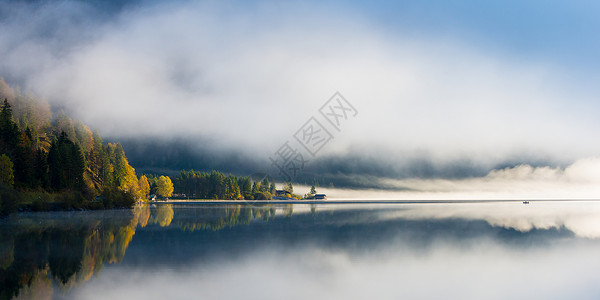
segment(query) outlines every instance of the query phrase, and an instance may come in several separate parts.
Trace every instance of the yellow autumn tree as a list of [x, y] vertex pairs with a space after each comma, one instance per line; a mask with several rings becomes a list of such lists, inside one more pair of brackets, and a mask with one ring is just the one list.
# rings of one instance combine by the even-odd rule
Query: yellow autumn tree
[[171, 223], [173, 219], [174, 215], [174, 212], [171, 204], [167, 204], [169, 205], [159, 205], [155, 211], [155, 213], [151, 218], [149, 222], [153, 224], [157, 224], [162, 227], [168, 227]]
[[138, 186], [138, 180], [135, 174], [135, 169], [131, 166], [129, 164], [121, 145], [117, 143], [115, 149], [115, 157], [114, 176], [117, 183], [118, 188], [122, 190], [130, 193], [135, 196], [138, 196], [139, 187]]
[[140, 198], [145, 199], [147, 199], [149, 195], [150, 191], [150, 186], [146, 176], [144, 175], [143, 175], [139, 178], [138, 183], [140, 194]]
[[166, 198], [171, 197], [173, 190], [174, 190], [172, 181], [171, 180], [168, 176], [160, 176], [157, 183], [157, 193], [158, 195]]

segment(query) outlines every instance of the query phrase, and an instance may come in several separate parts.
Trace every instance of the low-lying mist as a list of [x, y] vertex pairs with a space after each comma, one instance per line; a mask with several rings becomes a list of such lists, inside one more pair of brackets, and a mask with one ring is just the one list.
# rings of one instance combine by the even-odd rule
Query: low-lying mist
[[[599, 204], [541, 203], [527, 206], [517, 203], [449, 204], [392, 206], [382, 205], [321, 206], [306, 211], [296, 204], [292, 217], [279, 215], [267, 222], [257, 220], [215, 232], [207, 231], [182, 232], [176, 227], [178, 211], [176, 206], [174, 220], [168, 232], [160, 234], [154, 229], [138, 230], [127, 255], [149, 255], [139, 263], [130, 263], [126, 257], [122, 264], [104, 267], [103, 275], [65, 296], [80, 299], [97, 299], [111, 297], [134, 299], [189, 298], [216, 299], [229, 298], [268, 299], [354, 299], [443, 298], [448, 297], [464, 299], [525, 299], [529, 298], [560, 299], [570, 298], [595, 299], [600, 293], [596, 284], [600, 262], [597, 258], [599, 232], [597, 222], [587, 222], [600, 215]], [[165, 263], [172, 260], [184, 261], [176, 266]], [[193, 216], [193, 208], [186, 207], [186, 215]], [[159, 235], [162, 243], [156, 244], [153, 235]], [[159, 251], [161, 255], [150, 255], [153, 251]]]
[[342, 252], [332, 252], [327, 250], [302, 248], [288, 252], [268, 251], [233, 261], [223, 260], [209, 266], [191, 266], [185, 271], [164, 269], [138, 271], [134, 269], [116, 271], [108, 267], [102, 277], [75, 291], [73, 296], [78, 299], [97, 299], [116, 298], [139, 299], [187, 299], [191, 298], [214, 299], [362, 299], [370, 298], [385, 299], [447, 298], [474, 299], [567, 299], [573, 297], [580, 299], [595, 299], [600, 294], [595, 282], [600, 266], [600, 261], [589, 257], [595, 257], [597, 248], [577, 247], [560, 247], [544, 251], [500, 251], [487, 243], [469, 251], [450, 247], [442, 247], [427, 253], [415, 253], [399, 252], [370, 257], [353, 258]]
[[492, 170], [485, 176], [452, 179], [434, 178], [378, 179], [376, 184], [384, 188], [362, 189], [340, 189], [323, 186], [320, 191], [325, 192], [336, 199], [388, 199], [411, 200], [463, 200], [534, 199], [599, 199], [600, 191], [600, 159], [594, 157], [579, 160], [565, 168], [557, 167], [533, 167], [529, 165], [519, 165], [512, 167]]

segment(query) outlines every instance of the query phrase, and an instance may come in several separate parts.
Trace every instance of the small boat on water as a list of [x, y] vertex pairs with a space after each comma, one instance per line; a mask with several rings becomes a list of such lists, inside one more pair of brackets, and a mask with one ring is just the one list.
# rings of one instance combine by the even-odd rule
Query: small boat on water
[[523, 201], [523, 204], [529, 204], [529, 201]]

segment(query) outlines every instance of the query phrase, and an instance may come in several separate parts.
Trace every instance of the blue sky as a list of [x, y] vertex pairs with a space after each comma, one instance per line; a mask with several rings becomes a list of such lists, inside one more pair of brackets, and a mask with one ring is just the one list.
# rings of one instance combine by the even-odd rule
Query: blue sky
[[[494, 1], [458, 0], [449, 1], [352, 1], [353, 10], [379, 25], [392, 31], [407, 32], [413, 34], [425, 34], [435, 36], [454, 36], [486, 48], [499, 50], [507, 54], [528, 59], [545, 59], [568, 65], [596, 68], [599, 62], [597, 54], [600, 49], [597, 35], [600, 23], [597, 16], [600, 9], [600, 4], [595, 1]], [[345, 6], [346, 1], [338, 1], [335, 5]]]
[[566, 70], [571, 77], [581, 82], [584, 88], [588, 85], [593, 85], [600, 77], [598, 70], [600, 66], [600, 39], [597, 34], [600, 29], [600, 4], [596, 1], [512, 1], [442, 0], [408, 1], [404, 0], [348, 1], [329, 0], [327, 1], [284, 1], [228, 2], [233, 6], [240, 7], [247, 12], [252, 12], [269, 7], [283, 14], [290, 14], [290, 7], [300, 7], [318, 14], [328, 14], [331, 19], [348, 18], [371, 25], [391, 38], [409, 36], [456, 40], [500, 57], [555, 65]]

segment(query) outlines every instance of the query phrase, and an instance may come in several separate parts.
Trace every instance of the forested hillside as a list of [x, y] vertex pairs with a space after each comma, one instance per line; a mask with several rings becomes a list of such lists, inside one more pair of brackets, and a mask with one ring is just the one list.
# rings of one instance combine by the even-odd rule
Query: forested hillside
[[73, 120], [63, 112], [53, 113], [48, 102], [35, 96], [21, 93], [19, 89], [10, 87], [4, 80], [0, 79], [0, 101], [2, 101], [0, 112], [0, 212], [5, 214], [15, 210], [21, 205], [45, 210], [51, 205], [60, 205], [64, 208], [109, 208], [119, 206], [131, 206], [136, 198], [144, 198], [148, 192], [146, 188], [140, 188], [134, 168], [130, 166], [121, 145], [117, 143], [104, 143], [97, 131], [93, 131], [81, 121]]

